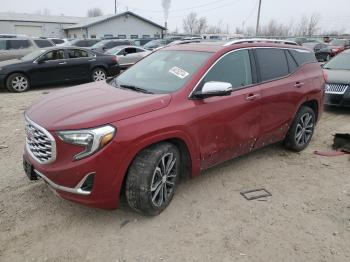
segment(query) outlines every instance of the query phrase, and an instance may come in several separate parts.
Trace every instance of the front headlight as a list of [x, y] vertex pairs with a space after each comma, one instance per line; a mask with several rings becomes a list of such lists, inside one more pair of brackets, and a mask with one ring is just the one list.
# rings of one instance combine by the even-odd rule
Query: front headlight
[[83, 158], [87, 157], [93, 154], [102, 148], [110, 142], [113, 138], [115, 134], [116, 129], [113, 127], [109, 125], [91, 129], [71, 131], [63, 131], [57, 132], [57, 134], [61, 140], [67, 143], [84, 147], [84, 151], [74, 156], [74, 160], [79, 160]]

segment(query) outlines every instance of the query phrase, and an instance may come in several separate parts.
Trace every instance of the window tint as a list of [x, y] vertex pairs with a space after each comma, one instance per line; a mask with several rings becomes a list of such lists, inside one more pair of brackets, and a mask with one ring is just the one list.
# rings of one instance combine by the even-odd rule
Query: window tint
[[62, 50], [55, 50], [50, 52], [49, 52], [44, 55], [43, 56], [43, 61], [48, 61], [64, 59], [64, 51]]
[[233, 52], [228, 54], [218, 61], [214, 66], [207, 74], [203, 80], [201, 84], [202, 85], [207, 82], [214, 81], [227, 82], [232, 84], [233, 88], [238, 88], [252, 84], [252, 79], [251, 66], [249, 52], [246, 50], [238, 50], [240, 51]]
[[266, 48], [262, 49], [256, 49], [256, 52], [258, 60], [258, 65], [260, 70], [261, 76], [261, 81], [266, 81], [278, 78], [285, 76], [289, 74], [288, 66], [286, 57], [283, 50], [281, 49]]
[[64, 40], [60, 39], [52, 39], [50, 40], [56, 44], [63, 44], [64, 42]]
[[285, 50], [285, 52], [287, 59], [289, 70], [290, 74], [291, 73], [297, 70], [298, 66], [295, 60], [291, 55], [288, 50]]
[[295, 59], [299, 66], [304, 65], [302, 64], [308, 63], [317, 62], [317, 60], [313, 52], [310, 52], [305, 50], [293, 49], [294, 50], [290, 50], [290, 51], [292, 55]]
[[53, 46], [53, 45], [50, 41], [42, 39], [38, 40], [34, 40], [35, 44], [40, 48], [44, 48]]
[[6, 44], [6, 40], [0, 40], [0, 50], [6, 50], [7, 49]]
[[7, 40], [7, 46], [9, 50], [12, 49], [20, 49], [27, 48], [31, 46], [30, 42], [27, 40]]
[[127, 54], [131, 54], [136, 53], [136, 48], [125, 48], [125, 53]]
[[92, 56], [90, 53], [84, 50], [76, 49], [72, 49], [68, 50], [68, 58], [84, 58]]

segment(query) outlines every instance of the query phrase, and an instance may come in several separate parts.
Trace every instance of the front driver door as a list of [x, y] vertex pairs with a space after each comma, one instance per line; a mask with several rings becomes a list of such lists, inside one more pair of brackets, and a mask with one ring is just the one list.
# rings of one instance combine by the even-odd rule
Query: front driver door
[[68, 73], [68, 62], [65, 56], [64, 50], [58, 49], [60, 50], [56, 50], [50, 51], [44, 54], [37, 59], [33, 64], [33, 68], [29, 72], [32, 83], [39, 84], [53, 83], [57, 82], [61, 82], [65, 81]]
[[249, 50], [237, 50], [224, 55], [209, 71], [199, 85], [197, 90], [200, 90], [206, 82], [214, 81], [227, 82], [231, 83], [234, 90], [230, 96], [214, 97], [194, 101], [198, 115], [198, 121], [194, 124], [197, 131], [201, 157], [201, 167], [204, 169], [229, 159], [243, 154], [252, 150], [257, 139], [260, 129], [261, 106], [260, 99], [260, 87], [254, 85], [255, 81], [255, 73], [252, 69], [252, 57]]

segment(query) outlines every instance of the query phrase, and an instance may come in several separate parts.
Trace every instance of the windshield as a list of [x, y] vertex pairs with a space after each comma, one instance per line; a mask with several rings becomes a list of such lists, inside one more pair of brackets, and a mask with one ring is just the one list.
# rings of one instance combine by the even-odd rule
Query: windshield
[[165, 42], [160, 40], [153, 40], [144, 45], [145, 48], [153, 48], [160, 47], [160, 46], [165, 44]]
[[30, 53], [21, 58], [21, 60], [26, 61], [30, 61], [35, 59], [41, 55], [42, 53], [46, 51], [47, 50], [44, 50], [40, 49], [42, 50], [37, 50]]
[[171, 93], [183, 87], [191, 78], [195, 72], [197, 72], [205, 62], [212, 54], [207, 52], [183, 51], [158, 51], [145, 58], [130, 68], [112, 81], [112, 84], [117, 87], [130, 86], [141, 88], [149, 92], [156, 93]]
[[346, 40], [341, 40], [337, 39], [339, 40], [332, 40], [330, 43], [330, 45], [340, 46], [344, 46], [346, 42]]
[[350, 53], [346, 54], [342, 54], [338, 55], [331, 60], [326, 64], [324, 66], [325, 69], [338, 70], [350, 70]]

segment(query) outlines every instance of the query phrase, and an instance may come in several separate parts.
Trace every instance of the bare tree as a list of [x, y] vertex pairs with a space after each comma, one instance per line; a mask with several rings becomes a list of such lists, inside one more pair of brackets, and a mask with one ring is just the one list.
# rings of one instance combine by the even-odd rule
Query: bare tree
[[206, 17], [202, 17], [200, 18], [199, 18], [197, 23], [197, 27], [195, 31], [196, 34], [200, 34], [204, 33], [207, 29], [208, 25], [207, 24], [207, 19]]
[[309, 19], [308, 26], [307, 35], [310, 36], [315, 35], [319, 29], [318, 27], [320, 20], [321, 17], [320, 16], [318, 13], [314, 13]]
[[102, 16], [103, 14], [102, 10], [100, 8], [96, 7], [94, 8], [88, 9], [87, 14], [88, 17], [95, 17]]
[[186, 16], [183, 20], [183, 28], [184, 32], [192, 35], [198, 26], [198, 23], [197, 14], [193, 12], [192, 12]]

